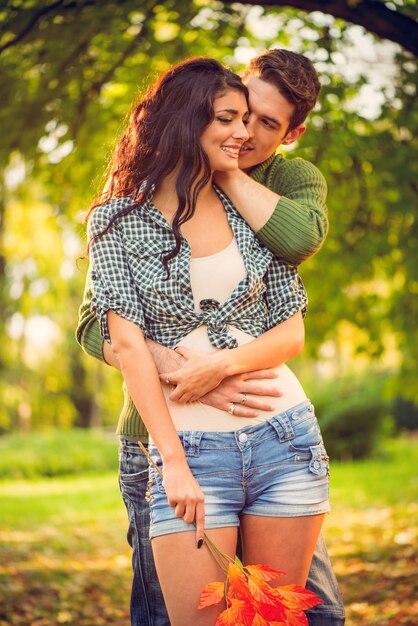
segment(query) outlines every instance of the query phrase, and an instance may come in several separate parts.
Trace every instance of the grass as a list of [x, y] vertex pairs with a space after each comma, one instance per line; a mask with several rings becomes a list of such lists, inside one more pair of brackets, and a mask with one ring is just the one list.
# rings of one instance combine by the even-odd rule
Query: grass
[[[90, 471], [46, 479], [30, 471], [31, 479], [8, 479], [0, 482], [1, 513], [0, 518], [0, 626], [56, 626], [60, 624], [79, 626], [126, 626], [129, 622], [130, 552], [125, 540], [126, 516], [118, 490], [116, 470]], [[418, 487], [416, 468], [418, 464], [418, 440], [398, 439], [386, 443], [378, 458], [354, 463], [333, 464], [331, 470], [333, 511], [326, 519], [324, 531], [347, 607], [347, 626], [411, 626], [416, 623], [416, 558], [415, 554]], [[116, 445], [110, 440], [112, 462], [116, 457]], [[31, 437], [34, 459], [37, 455], [35, 439]], [[72, 433], [67, 433], [67, 444], [72, 440]], [[66, 463], [72, 465], [70, 451]]]
[[79, 429], [63, 430], [51, 429], [28, 434], [14, 433], [0, 438], [0, 479], [15, 478], [28, 478], [33, 479], [42, 476], [48, 477], [91, 472], [116, 471], [118, 463], [117, 458], [117, 440], [115, 436], [99, 430], [91, 430]]
[[372, 501], [373, 506], [397, 505], [401, 506], [402, 502], [410, 503], [418, 500], [418, 473], [413, 471], [418, 465], [418, 439], [405, 437], [386, 441], [381, 445], [378, 455], [374, 458], [362, 461], [338, 463], [333, 461], [331, 468], [332, 474], [331, 480], [332, 496], [335, 509], [350, 507], [361, 508], [370, 506]]

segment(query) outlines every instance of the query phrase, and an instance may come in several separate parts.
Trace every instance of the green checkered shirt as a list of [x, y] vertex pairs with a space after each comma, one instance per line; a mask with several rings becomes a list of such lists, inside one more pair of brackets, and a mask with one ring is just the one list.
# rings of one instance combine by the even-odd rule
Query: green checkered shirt
[[[173, 349], [187, 334], [205, 324], [210, 342], [215, 348], [236, 348], [238, 343], [229, 330], [230, 325], [255, 337], [287, 319], [300, 310], [305, 313], [307, 301], [306, 293], [296, 268], [275, 257], [256, 237], [253, 231], [239, 215], [228, 199], [219, 189], [215, 188], [224, 206], [227, 216], [248, 273], [223, 304], [213, 300], [202, 301], [201, 311], [196, 311], [190, 282], [190, 247], [186, 239], [182, 238], [179, 254], [169, 261], [168, 278], [161, 258], [174, 246], [175, 239], [171, 227], [153, 203], [151, 195], [127, 215], [115, 221], [108, 231], [93, 241], [91, 248], [91, 286], [93, 295], [92, 306], [99, 320], [102, 336], [110, 342], [107, 324], [107, 311], [111, 310], [140, 327], [146, 337]], [[132, 203], [132, 198], [116, 198], [94, 210], [89, 222], [89, 239], [102, 233], [115, 214]]]

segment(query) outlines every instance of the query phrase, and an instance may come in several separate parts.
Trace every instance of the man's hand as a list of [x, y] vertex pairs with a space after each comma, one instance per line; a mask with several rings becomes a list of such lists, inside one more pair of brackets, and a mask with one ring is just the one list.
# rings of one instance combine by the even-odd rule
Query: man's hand
[[[277, 374], [272, 370], [260, 370], [245, 374], [241, 374], [229, 377], [223, 380], [220, 385], [199, 399], [199, 401], [203, 403], [221, 410], [227, 411], [231, 403], [235, 403], [234, 412], [234, 416], [241, 417], [256, 417], [259, 411], [269, 411], [273, 410], [274, 406], [264, 400], [257, 399], [257, 395], [275, 397], [280, 397], [283, 393], [278, 390], [275, 384], [268, 385], [265, 380], [277, 378]], [[264, 381], [263, 385], [260, 381]]]
[[[260, 400], [255, 396], [263, 396], [280, 397], [282, 393], [275, 384], [268, 384], [267, 380], [277, 378], [277, 374], [272, 369], [265, 369], [227, 377], [222, 380], [216, 380], [216, 384], [208, 391], [201, 394], [197, 393], [202, 383], [207, 384], [212, 376], [219, 376], [219, 372], [212, 368], [211, 358], [215, 353], [198, 353], [181, 346], [175, 353], [181, 352], [185, 365], [176, 371], [160, 374], [160, 381], [167, 383], [177, 385], [170, 396], [171, 400], [184, 403], [191, 397], [193, 402], [197, 400], [221, 410], [226, 411], [231, 403], [235, 403], [234, 415], [241, 417], [254, 417], [258, 415], [258, 411], [271, 411], [274, 407], [264, 399]], [[189, 387], [186, 401], [184, 398], [183, 386], [185, 381]], [[195, 381], [198, 389], [194, 388]]]
[[160, 374], [164, 372], [175, 370], [181, 367], [185, 362], [185, 358], [179, 353], [156, 342], [147, 339], [146, 342], [159, 373]]

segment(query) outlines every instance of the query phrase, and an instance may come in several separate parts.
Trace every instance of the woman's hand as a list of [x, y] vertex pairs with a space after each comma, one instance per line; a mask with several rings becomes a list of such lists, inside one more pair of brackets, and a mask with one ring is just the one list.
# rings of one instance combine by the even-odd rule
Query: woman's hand
[[163, 462], [163, 483], [167, 496], [169, 506], [174, 507], [176, 517], [181, 518], [187, 523], [191, 523], [195, 522], [196, 528], [196, 538], [197, 546], [200, 539], [203, 539], [204, 533], [204, 495], [198, 483], [194, 477], [185, 459], [180, 461]]
[[180, 403], [192, 402], [197, 400], [219, 385], [223, 379], [227, 376], [227, 359], [225, 354], [228, 350], [222, 350], [210, 353], [193, 352], [184, 347], [180, 347], [175, 350], [187, 359], [184, 365], [174, 372], [170, 372], [160, 375], [160, 379], [163, 383], [176, 385], [170, 396], [170, 400]]

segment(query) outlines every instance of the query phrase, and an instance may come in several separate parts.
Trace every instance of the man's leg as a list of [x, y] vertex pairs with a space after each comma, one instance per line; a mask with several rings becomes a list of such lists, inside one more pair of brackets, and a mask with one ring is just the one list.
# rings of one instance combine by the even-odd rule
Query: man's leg
[[311, 566], [306, 587], [317, 594], [323, 600], [323, 604], [317, 606], [307, 612], [309, 626], [343, 626], [345, 623], [345, 612], [343, 602], [336, 578], [331, 564], [322, 534], [318, 538]]
[[136, 443], [121, 439], [120, 454], [120, 467], [119, 482], [122, 495], [128, 513], [129, 523], [127, 537], [132, 549], [133, 582], [131, 596], [131, 626], [169, 626], [169, 621], [155, 568], [149, 537], [149, 506], [145, 498], [147, 489], [148, 477], [148, 462]]

